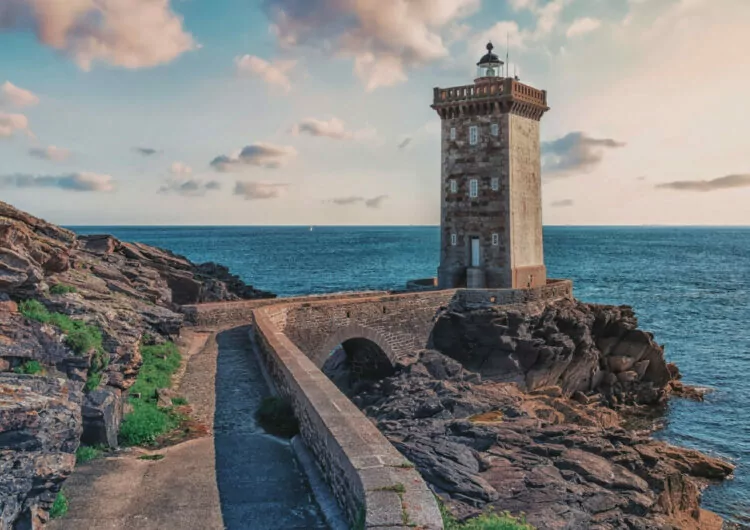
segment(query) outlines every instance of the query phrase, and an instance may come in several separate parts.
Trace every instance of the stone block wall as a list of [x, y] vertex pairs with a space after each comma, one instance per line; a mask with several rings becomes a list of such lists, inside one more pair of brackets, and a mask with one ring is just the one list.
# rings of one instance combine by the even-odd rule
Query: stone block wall
[[261, 307], [254, 311], [256, 339], [263, 361], [281, 394], [290, 399], [300, 423], [300, 434], [314, 455], [336, 498], [352, 524], [364, 520], [364, 528], [399, 529], [414, 527], [430, 530], [442, 529], [443, 525], [437, 502], [425, 482], [413, 467], [385, 438], [378, 430], [338, 389], [288, 337], [274, 325], [270, 308]]

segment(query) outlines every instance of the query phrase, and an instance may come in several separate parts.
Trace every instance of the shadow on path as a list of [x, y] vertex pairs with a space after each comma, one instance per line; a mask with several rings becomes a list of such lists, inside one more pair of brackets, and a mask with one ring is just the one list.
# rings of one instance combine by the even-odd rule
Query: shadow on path
[[218, 350], [216, 381], [216, 401], [214, 422], [216, 465], [216, 473], [224, 524], [227, 530], [254, 529], [328, 529], [313, 497], [307, 480], [294, 455], [288, 442], [267, 434], [255, 421], [254, 414], [262, 399], [271, 394], [260, 370], [259, 360], [252, 351], [248, 335], [249, 327], [245, 326], [224, 331], [217, 336]]

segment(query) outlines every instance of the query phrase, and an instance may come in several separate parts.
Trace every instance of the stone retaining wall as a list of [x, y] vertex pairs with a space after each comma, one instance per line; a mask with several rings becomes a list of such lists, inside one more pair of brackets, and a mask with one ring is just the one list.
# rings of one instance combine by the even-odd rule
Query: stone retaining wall
[[256, 340], [264, 362], [280, 393], [290, 399], [300, 423], [301, 436], [314, 455], [333, 492], [353, 526], [363, 523], [361, 528], [403, 529], [409, 527], [436, 530], [444, 528], [436, 500], [424, 481], [415, 469], [385, 438], [378, 430], [294, 344], [273, 323], [270, 308], [260, 307], [254, 311]]

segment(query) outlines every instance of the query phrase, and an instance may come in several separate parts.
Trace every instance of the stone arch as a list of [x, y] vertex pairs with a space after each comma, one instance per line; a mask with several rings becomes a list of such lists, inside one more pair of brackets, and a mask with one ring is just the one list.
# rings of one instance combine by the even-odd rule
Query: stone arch
[[395, 373], [395, 352], [384, 335], [376, 330], [357, 324], [353, 324], [335, 332], [324, 344], [314, 360], [320, 367], [322, 372], [343, 392], [348, 395], [358, 388], [360, 384], [380, 380]]
[[324, 341], [322, 346], [315, 352], [311, 359], [320, 369], [328, 358], [333, 349], [350, 341], [360, 341], [364, 340], [374, 344], [381, 350], [393, 366], [398, 358], [396, 351], [390, 343], [386, 336], [378, 330], [358, 324], [354, 323], [337, 330], [329, 337]]

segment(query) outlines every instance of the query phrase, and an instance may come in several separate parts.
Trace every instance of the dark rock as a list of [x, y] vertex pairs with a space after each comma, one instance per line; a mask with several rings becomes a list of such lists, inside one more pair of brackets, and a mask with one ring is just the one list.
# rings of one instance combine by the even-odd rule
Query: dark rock
[[0, 374], [0, 527], [5, 528], [31, 527], [47, 521], [47, 514], [62, 483], [73, 470], [81, 429], [80, 403], [81, 395], [75, 384], [69, 384], [63, 379], [26, 375]]
[[82, 408], [83, 430], [81, 441], [88, 445], [105, 445], [111, 447], [118, 447], [117, 437], [122, 416], [122, 409], [123, 403], [121, 391], [117, 388], [107, 387], [91, 391], [87, 394]]

